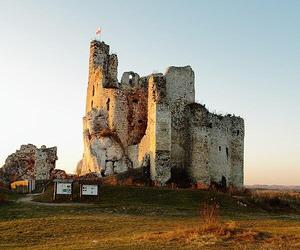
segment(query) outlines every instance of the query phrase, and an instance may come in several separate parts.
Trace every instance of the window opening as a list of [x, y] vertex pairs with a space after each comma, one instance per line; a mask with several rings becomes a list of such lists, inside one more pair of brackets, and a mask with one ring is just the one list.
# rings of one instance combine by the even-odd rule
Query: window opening
[[108, 98], [106, 104], [107, 111], [109, 111], [110, 107], [110, 98]]

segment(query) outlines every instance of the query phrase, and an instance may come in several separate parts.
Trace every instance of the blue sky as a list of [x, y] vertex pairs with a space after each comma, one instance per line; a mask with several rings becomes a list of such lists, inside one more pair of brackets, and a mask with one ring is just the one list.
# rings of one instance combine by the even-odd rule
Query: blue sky
[[88, 71], [88, 56], [89, 42], [94, 36], [96, 27], [101, 26], [103, 30], [102, 39], [111, 45], [111, 51], [117, 53], [119, 58], [119, 79], [123, 71], [132, 70], [144, 75], [157, 71], [164, 72], [169, 65], [192, 65], [196, 75], [196, 100], [208, 106], [210, 110], [222, 113], [232, 113], [244, 117], [246, 125], [245, 150], [245, 184], [300, 184], [300, 1], [197, 1], [44, 1], [27, 1], [0, 0], [0, 113], [1, 117], [0, 132], [0, 165], [3, 164], [7, 155], [15, 151], [21, 144], [32, 143], [37, 145], [58, 146], [58, 160], [57, 167], [72, 172], [82, 155], [82, 118], [84, 110]]

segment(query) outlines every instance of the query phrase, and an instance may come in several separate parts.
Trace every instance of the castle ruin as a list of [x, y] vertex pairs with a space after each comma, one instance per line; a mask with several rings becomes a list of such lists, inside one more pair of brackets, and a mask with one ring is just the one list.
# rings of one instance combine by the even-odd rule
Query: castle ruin
[[165, 74], [159, 73], [141, 77], [136, 72], [124, 72], [119, 83], [117, 78], [118, 62], [117, 55], [109, 53], [109, 45], [94, 39], [90, 44], [89, 72], [86, 102], [86, 113], [83, 119], [84, 152], [78, 168], [82, 175], [92, 172], [98, 173], [103, 177], [117, 174], [143, 167], [149, 167], [151, 180], [164, 185], [171, 181], [175, 182], [183, 176], [187, 176], [191, 183], [202, 183], [206, 185], [222, 182], [237, 187], [243, 186], [244, 167], [244, 120], [239, 117], [229, 115], [223, 116], [211, 113], [204, 106], [195, 102], [195, 87], [194, 72], [190, 66], [180, 67], [169, 67]]
[[25, 145], [21, 145], [20, 149], [14, 153], [8, 156], [3, 167], [0, 168], [0, 182], [7, 184], [15, 181], [22, 180], [46, 180], [50, 179], [52, 171], [55, 169], [56, 161], [58, 159], [57, 154], [57, 147], [52, 147], [48, 148], [44, 145], [39, 148], [32, 144]]

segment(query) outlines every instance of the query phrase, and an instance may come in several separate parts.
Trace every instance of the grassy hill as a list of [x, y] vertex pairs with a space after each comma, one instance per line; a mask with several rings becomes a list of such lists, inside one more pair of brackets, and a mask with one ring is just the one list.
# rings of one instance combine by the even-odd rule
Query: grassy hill
[[15, 202], [11, 202], [0, 206], [0, 249], [25, 249], [29, 248], [38, 249], [149, 249], [276, 249], [300, 248], [300, 218], [297, 202], [289, 207], [282, 207], [281, 202], [289, 200], [287, 195], [281, 198], [270, 207], [266, 206], [274, 197], [257, 196], [257, 197], [244, 194], [233, 195], [211, 191], [191, 190], [176, 190], [161, 188], [113, 186], [101, 186], [101, 199], [94, 203], [79, 206], [71, 202], [66, 206], [56, 206], [69, 201], [62, 199], [54, 203], [52, 201], [53, 187], [49, 186], [44, 194], [37, 196], [33, 200], [52, 203], [48, 205]]
[[[100, 200], [94, 200], [89, 202], [97, 203], [97, 206], [105, 209], [122, 212], [124, 209], [127, 212], [137, 214], [143, 214], [148, 210], [153, 213], [163, 213], [167, 215], [180, 214], [188, 216], [195, 216], [198, 212], [200, 204], [205, 202], [212, 203], [218, 203], [221, 207], [222, 213], [230, 213], [234, 211], [241, 213], [248, 212], [252, 210], [251, 206], [242, 206], [237, 199], [227, 194], [218, 192], [186, 189], [176, 189], [160, 188], [146, 187], [124, 186], [102, 186], [100, 190], [101, 193]], [[64, 202], [72, 202], [70, 199], [63, 196], [58, 197], [56, 201], [52, 201], [53, 193], [53, 186], [49, 186], [45, 193], [34, 198], [35, 201], [44, 202], [53, 202], [57, 203]], [[75, 194], [73, 202], [79, 202], [79, 197]], [[74, 185], [75, 193], [79, 194], [78, 186]]]

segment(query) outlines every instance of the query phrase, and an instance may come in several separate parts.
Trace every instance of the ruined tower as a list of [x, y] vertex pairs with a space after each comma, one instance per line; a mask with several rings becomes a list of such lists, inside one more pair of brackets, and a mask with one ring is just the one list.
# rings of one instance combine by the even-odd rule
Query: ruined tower
[[164, 185], [169, 182], [176, 182], [183, 174], [187, 175], [190, 182], [195, 183], [200, 182], [208, 185], [213, 182], [217, 183], [226, 180], [226, 185], [243, 186], [243, 180], [244, 122], [242, 118], [233, 116], [222, 116], [210, 113], [203, 105], [195, 103], [195, 79], [193, 70], [190, 66], [180, 67], [169, 67], [165, 74], [160, 73], [141, 77], [136, 72], [124, 72], [119, 83], [117, 77], [118, 57], [109, 53], [109, 45], [94, 39], [90, 45], [89, 72], [86, 103], [86, 113], [83, 120], [84, 154], [79, 166], [82, 175], [93, 171], [101, 176], [108, 176], [147, 166], [150, 170], [150, 179]]

